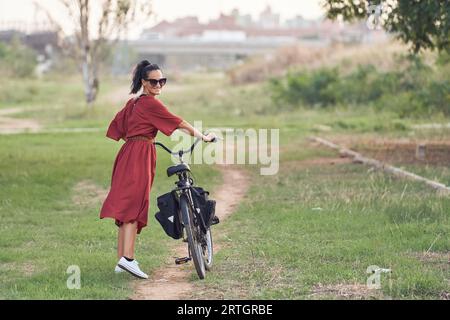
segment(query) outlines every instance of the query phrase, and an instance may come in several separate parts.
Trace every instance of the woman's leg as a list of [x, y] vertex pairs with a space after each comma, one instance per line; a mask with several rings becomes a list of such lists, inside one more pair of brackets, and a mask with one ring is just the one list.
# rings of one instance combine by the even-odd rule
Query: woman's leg
[[134, 259], [134, 250], [137, 231], [137, 221], [136, 221], [132, 223], [124, 223], [122, 227], [123, 227], [123, 256], [124, 256], [130, 259]]
[[136, 260], [132, 261], [129, 259], [134, 259], [134, 252], [135, 242], [137, 234], [137, 227], [138, 225], [136, 221], [132, 223], [123, 223], [123, 257], [126, 257], [120, 259], [119, 263], [119, 267], [127, 271], [137, 277], [143, 279], [148, 279], [148, 275], [141, 271]]
[[118, 229], [118, 238], [117, 251], [118, 259], [120, 259], [125, 254], [123, 253], [124, 247], [124, 225], [122, 224]]

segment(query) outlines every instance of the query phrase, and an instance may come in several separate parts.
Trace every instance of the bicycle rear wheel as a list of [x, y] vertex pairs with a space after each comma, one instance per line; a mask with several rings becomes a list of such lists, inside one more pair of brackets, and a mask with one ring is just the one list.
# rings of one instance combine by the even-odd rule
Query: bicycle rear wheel
[[203, 252], [203, 256], [206, 270], [210, 271], [212, 267], [213, 261], [213, 245], [212, 236], [210, 228], [208, 228], [207, 232], [204, 236], [205, 243], [202, 248]]
[[204, 279], [205, 275], [205, 262], [203, 257], [203, 253], [200, 236], [201, 236], [201, 232], [198, 226], [194, 223], [194, 219], [193, 212], [188, 200], [185, 195], [180, 195], [180, 208], [183, 220], [183, 223], [186, 230], [186, 236], [187, 234], [189, 248], [194, 265], [198, 275], [200, 279]]

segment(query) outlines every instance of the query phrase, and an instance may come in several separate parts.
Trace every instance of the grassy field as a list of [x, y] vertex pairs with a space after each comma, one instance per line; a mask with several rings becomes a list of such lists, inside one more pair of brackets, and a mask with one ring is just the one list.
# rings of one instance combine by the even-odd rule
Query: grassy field
[[[80, 133], [55, 135], [43, 134], [0, 136], [0, 169], [1, 191], [0, 213], [1, 219], [0, 298], [41, 299], [94, 298], [99, 299], [124, 298], [130, 294], [130, 279], [125, 275], [116, 276], [112, 271], [116, 262], [115, 245], [117, 228], [111, 220], [98, 220], [99, 210], [109, 186], [113, 161], [120, 145], [104, 138], [103, 134]], [[165, 176], [165, 168], [171, 164], [169, 157], [160, 152], [155, 186], [151, 195], [151, 206], [149, 214], [149, 226], [138, 239], [136, 257], [150, 271], [159, 266], [167, 251], [168, 241], [153, 216], [156, 211], [155, 197], [170, 190], [172, 182]], [[68, 290], [66, 286], [67, 275], [66, 270], [71, 265], [79, 265], [81, 272], [82, 290]], [[205, 167], [194, 171], [200, 183], [211, 186], [220, 178], [212, 168]]]
[[[75, 81], [61, 87], [56, 101], [46, 94], [59, 88], [54, 82], [40, 84], [37, 90], [37, 97], [8, 105], [4, 103], [1, 107], [21, 107], [25, 109], [20, 116], [36, 118], [44, 123], [51, 123], [55, 127], [84, 127], [95, 125], [104, 130], [91, 133], [28, 134], [0, 135], [0, 234], [0, 299], [124, 299], [131, 294], [130, 276], [114, 274], [117, 228], [112, 220], [107, 219], [103, 221], [98, 218], [100, 208], [109, 187], [114, 159], [122, 143], [105, 138], [106, 127], [119, 104], [100, 102], [94, 111], [75, 121], [70, 115], [83, 112], [81, 85]], [[174, 183], [165, 174], [165, 168], [172, 164], [168, 155], [162, 151], [158, 151], [157, 175], [151, 197], [151, 206], [149, 214], [149, 225], [138, 238], [136, 257], [150, 272], [159, 266], [169, 253], [169, 241], [153, 216], [156, 211], [156, 196], [169, 191]], [[198, 183], [210, 188], [220, 182], [221, 178], [213, 167], [196, 165], [194, 171]], [[70, 265], [78, 265], [81, 271], [81, 290], [68, 290], [66, 284], [69, 275], [65, 272]], [[161, 133], [159, 139], [170, 146], [170, 140]]]
[[[203, 127], [280, 128], [280, 172], [273, 176], [260, 176], [258, 166], [245, 166], [252, 178], [251, 190], [233, 216], [215, 228], [215, 238], [222, 249], [217, 254], [214, 268], [205, 281], [192, 280], [202, 293], [193, 298], [307, 299], [350, 298], [437, 299], [448, 296], [450, 273], [448, 261], [450, 248], [449, 235], [450, 200], [419, 184], [393, 179], [366, 167], [337, 160], [333, 152], [310, 144], [306, 139], [310, 134], [323, 135], [322, 125], [331, 129], [325, 133], [330, 136], [356, 135], [362, 137], [431, 137], [448, 138], [448, 133], [418, 132], [411, 129], [413, 123], [446, 122], [440, 118], [416, 120], [400, 119], [389, 113], [358, 109], [280, 111], [273, 108], [267, 86], [263, 84], [232, 86], [220, 75], [192, 75], [168, 86], [161, 98], [173, 111], [189, 121], [203, 120]], [[102, 84], [101, 94], [93, 109], [84, 107], [82, 88], [77, 78], [62, 82], [57, 79], [20, 82], [26, 90], [13, 90], [20, 81], [8, 80], [0, 91], [0, 108], [23, 108], [15, 117], [35, 118], [47, 128], [78, 127], [99, 128], [98, 132], [73, 133], [0, 135], [0, 281], [0, 299], [124, 299], [131, 294], [131, 281], [129, 275], [114, 275], [116, 228], [111, 220], [99, 221], [98, 214], [103, 197], [109, 186], [114, 158], [121, 144], [104, 137], [106, 127], [117, 110], [122, 107], [128, 84], [127, 79], [109, 79]], [[172, 184], [164, 173], [171, 160], [165, 153], [159, 151], [156, 177], [149, 216], [150, 225], [139, 237], [136, 256], [149, 273], [158, 268], [168, 255], [169, 240], [154, 219], [156, 196], [168, 191]], [[220, 176], [213, 166], [200, 165], [194, 168], [199, 184], [212, 188], [221, 182]], [[372, 265], [392, 269], [391, 274], [381, 274], [382, 290], [366, 290], [367, 268]], [[79, 265], [81, 272], [82, 290], [68, 290], [66, 269], [71, 265]], [[431, 168], [426, 171], [448, 183], [450, 174], [445, 168]], [[170, 144], [160, 133], [159, 138]]]
[[[340, 163], [335, 154], [318, 151], [306, 143], [300, 145], [305, 156], [295, 160], [282, 161], [279, 174], [275, 176], [262, 177], [253, 172], [258, 183], [254, 185], [247, 199], [229, 221], [214, 232], [221, 235], [219, 243], [223, 249], [216, 255], [215, 269], [204, 282], [198, 284], [200, 292], [206, 297], [225, 299], [245, 298], [256, 299], [339, 299], [347, 298], [364, 299], [439, 299], [449, 291], [449, 220], [450, 198], [438, 198], [435, 192], [420, 184], [396, 180], [376, 172], [368, 173], [368, 168], [350, 163]], [[390, 274], [381, 274], [382, 290], [367, 290], [366, 283], [369, 276], [365, 271], [372, 265], [393, 270]]]

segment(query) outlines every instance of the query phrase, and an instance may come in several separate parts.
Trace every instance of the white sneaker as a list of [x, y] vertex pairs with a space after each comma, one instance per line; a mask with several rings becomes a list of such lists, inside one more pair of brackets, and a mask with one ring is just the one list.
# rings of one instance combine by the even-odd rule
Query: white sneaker
[[[120, 268], [117, 264], [114, 270], [115, 272], [116, 273], [120, 273], [125, 272], [124, 269]], [[137, 265], [139, 264], [137, 260], [135, 260], [131, 261]]]
[[141, 279], [148, 279], [148, 275], [141, 271], [139, 267], [137, 262], [134, 260], [130, 262], [128, 261], [123, 257], [119, 260], [118, 265], [118, 267]]

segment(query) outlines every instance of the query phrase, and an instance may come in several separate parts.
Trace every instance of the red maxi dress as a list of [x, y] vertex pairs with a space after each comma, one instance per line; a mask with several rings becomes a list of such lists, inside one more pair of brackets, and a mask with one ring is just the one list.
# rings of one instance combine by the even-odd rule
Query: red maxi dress
[[156, 150], [154, 144], [146, 140], [126, 140], [127, 138], [138, 135], [154, 138], [159, 130], [169, 137], [182, 121], [183, 119], [171, 113], [159, 100], [152, 96], [142, 96], [137, 99], [130, 99], [122, 110], [118, 112], [110, 124], [106, 136], [117, 141], [121, 139], [126, 141], [117, 154], [112, 171], [111, 188], [101, 208], [100, 219], [107, 217], [115, 219], [117, 227], [125, 223], [137, 221], [137, 233], [140, 233], [142, 228], [147, 225], [149, 205], [149, 196], [155, 174], [156, 164]]

